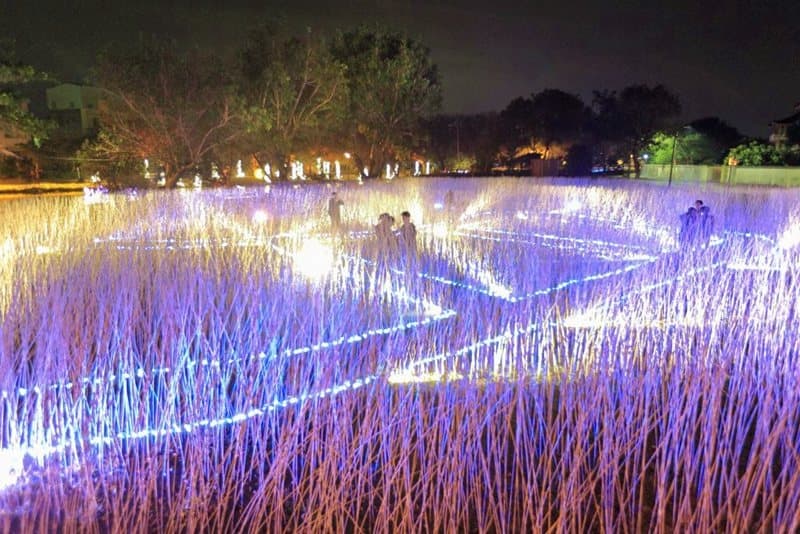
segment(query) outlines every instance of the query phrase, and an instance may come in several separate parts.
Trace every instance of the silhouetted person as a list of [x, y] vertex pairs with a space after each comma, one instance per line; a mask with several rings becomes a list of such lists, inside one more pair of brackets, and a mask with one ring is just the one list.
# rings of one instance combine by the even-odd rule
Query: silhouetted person
[[407, 259], [413, 261], [417, 254], [417, 231], [415, 226], [411, 221], [411, 217], [410, 212], [406, 211], [401, 212], [402, 224], [399, 229], [399, 236], [402, 249]]
[[452, 218], [453, 214], [455, 210], [455, 195], [452, 190], [448, 190], [444, 198], [444, 208], [448, 218]]
[[336, 232], [341, 231], [341, 210], [344, 202], [338, 198], [336, 191], [333, 191], [328, 201], [328, 213], [330, 217], [332, 230]]
[[691, 244], [695, 241], [698, 228], [698, 210], [693, 206], [680, 216], [681, 224], [679, 239], [681, 246], [687, 246]]
[[385, 254], [391, 252], [396, 246], [396, 241], [393, 230], [394, 218], [388, 213], [381, 213], [379, 216], [378, 222], [374, 227], [378, 245], [378, 249], [380, 253]]
[[709, 243], [714, 230], [714, 218], [709, 207], [704, 205], [699, 209], [697, 221], [698, 229], [697, 236], [701, 243], [705, 245]]

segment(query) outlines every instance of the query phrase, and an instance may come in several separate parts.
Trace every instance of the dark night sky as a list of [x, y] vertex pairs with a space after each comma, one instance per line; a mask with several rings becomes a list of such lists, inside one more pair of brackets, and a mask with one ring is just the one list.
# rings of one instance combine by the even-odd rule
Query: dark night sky
[[800, 100], [800, 0], [733, 1], [729, 0], [588, 2], [560, 1], [520, 3], [504, 0], [455, 2], [447, 0], [420, 1], [350, 0], [333, 3], [310, 0], [279, 1], [231, 0], [226, 2], [151, 0], [106, 1], [98, 0], [0, 0], [0, 35], [15, 37], [20, 58], [68, 79], [82, 79], [97, 50], [110, 43], [118, 45], [137, 40], [139, 35], [172, 35], [177, 41], [204, 44], [213, 43], [229, 50], [249, 27], [278, 13], [298, 30], [308, 26], [321, 30], [377, 22], [405, 31], [429, 45], [443, 77], [445, 112], [470, 112], [502, 109], [512, 98], [554, 87], [581, 95], [589, 103], [592, 89], [617, 89], [633, 83], [663, 83], [681, 96], [686, 120], [717, 114], [747, 134], [766, 136], [770, 120], [790, 114], [794, 104]]

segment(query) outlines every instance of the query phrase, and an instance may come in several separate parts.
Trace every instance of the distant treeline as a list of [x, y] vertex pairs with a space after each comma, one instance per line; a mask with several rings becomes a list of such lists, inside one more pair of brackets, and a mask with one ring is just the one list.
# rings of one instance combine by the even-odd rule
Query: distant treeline
[[[632, 85], [619, 91], [597, 90], [590, 104], [568, 92], [553, 88], [514, 99], [500, 112], [465, 115], [441, 115], [442, 89], [439, 73], [425, 44], [385, 28], [361, 27], [327, 36], [310, 32], [293, 36], [274, 24], [254, 29], [242, 40], [234, 59], [224, 59], [208, 49], [184, 48], [162, 40], [141, 41], [128, 50], [100, 54], [89, 82], [100, 90], [99, 127], [96, 136], [86, 140], [74, 155], [86, 175], [95, 172], [117, 176], [141, 176], [145, 159], [163, 174], [167, 185], [175, 185], [181, 176], [215, 166], [225, 170], [244, 157], [255, 167], [286, 168], [293, 160], [340, 160], [361, 177], [379, 176], [385, 167], [411, 170], [414, 161], [428, 161], [439, 171], [486, 173], [518, 170], [532, 159], [558, 159], [563, 174], [588, 174], [594, 165], [604, 169], [624, 165], [637, 174], [643, 160], [715, 163], [748, 159], [747, 146], [732, 154], [731, 149], [745, 140], [737, 130], [717, 118], [704, 118], [683, 126], [677, 122], [682, 108], [678, 97], [663, 86]], [[0, 59], [0, 79], [7, 87], [0, 100], [0, 124], [20, 135], [4, 137], [6, 145], [0, 148], [6, 155], [25, 154], [32, 162], [56, 125], [31, 116], [14, 93], [13, 85], [37, 77], [32, 68], [16, 64], [8, 53]], [[762, 159], [789, 161], [792, 154], [762, 154]], [[764, 143], [756, 143], [751, 150], [766, 150]]]

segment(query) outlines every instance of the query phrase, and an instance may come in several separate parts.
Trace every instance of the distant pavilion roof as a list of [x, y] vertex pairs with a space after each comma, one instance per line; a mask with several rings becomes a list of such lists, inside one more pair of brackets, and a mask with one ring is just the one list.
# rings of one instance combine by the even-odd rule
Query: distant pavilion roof
[[796, 112], [789, 116], [782, 119], [774, 120], [771, 124], [783, 124], [790, 125], [795, 123], [800, 122], [800, 104], [795, 106]]

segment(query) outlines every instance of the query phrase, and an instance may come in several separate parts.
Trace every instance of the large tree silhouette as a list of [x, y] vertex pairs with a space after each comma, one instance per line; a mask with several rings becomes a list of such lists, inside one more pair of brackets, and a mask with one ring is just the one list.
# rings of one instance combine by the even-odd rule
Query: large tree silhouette
[[347, 84], [344, 74], [344, 65], [331, 57], [325, 42], [310, 31], [300, 37], [285, 36], [270, 26], [252, 31], [240, 53], [241, 94], [244, 100], [245, 120], [257, 149], [263, 148], [273, 158], [284, 164], [290, 153], [325, 139], [340, 123], [347, 101]]
[[170, 43], [145, 42], [128, 52], [100, 56], [94, 72], [95, 83], [102, 89], [102, 105], [98, 106], [100, 122], [100, 135], [89, 151], [93, 156], [103, 158], [119, 167], [134, 168], [145, 158], [164, 167], [168, 187], [174, 186], [181, 174], [213, 158], [216, 152], [241, 135], [243, 129], [238, 121], [236, 98], [231, 88], [231, 80], [219, 60], [212, 54], [195, 49], [183, 53]]
[[12, 45], [8, 43], [0, 43], [0, 156], [5, 156], [17, 158], [21, 157], [20, 153], [24, 146], [31, 145], [38, 147], [47, 136], [52, 126], [49, 122], [34, 117], [28, 110], [25, 101], [15, 90], [20, 84], [48, 78], [42, 73], [36, 71], [33, 67], [18, 62], [15, 58]]
[[638, 179], [641, 170], [639, 156], [656, 132], [671, 129], [675, 118], [680, 114], [681, 106], [678, 97], [670, 92], [662, 84], [651, 88], [644, 85], [634, 85], [625, 88], [618, 93], [605, 91], [595, 92], [593, 104], [596, 112], [596, 128], [600, 138], [617, 144], [619, 149], [632, 156], [636, 176]]
[[345, 65], [349, 94], [349, 103], [341, 131], [363, 175], [379, 176], [384, 165], [410, 153], [417, 147], [423, 134], [422, 119], [438, 111], [441, 101], [441, 89], [437, 67], [432, 61], [427, 47], [403, 35], [386, 30], [361, 28], [339, 34], [333, 41], [331, 49], [335, 59]]

